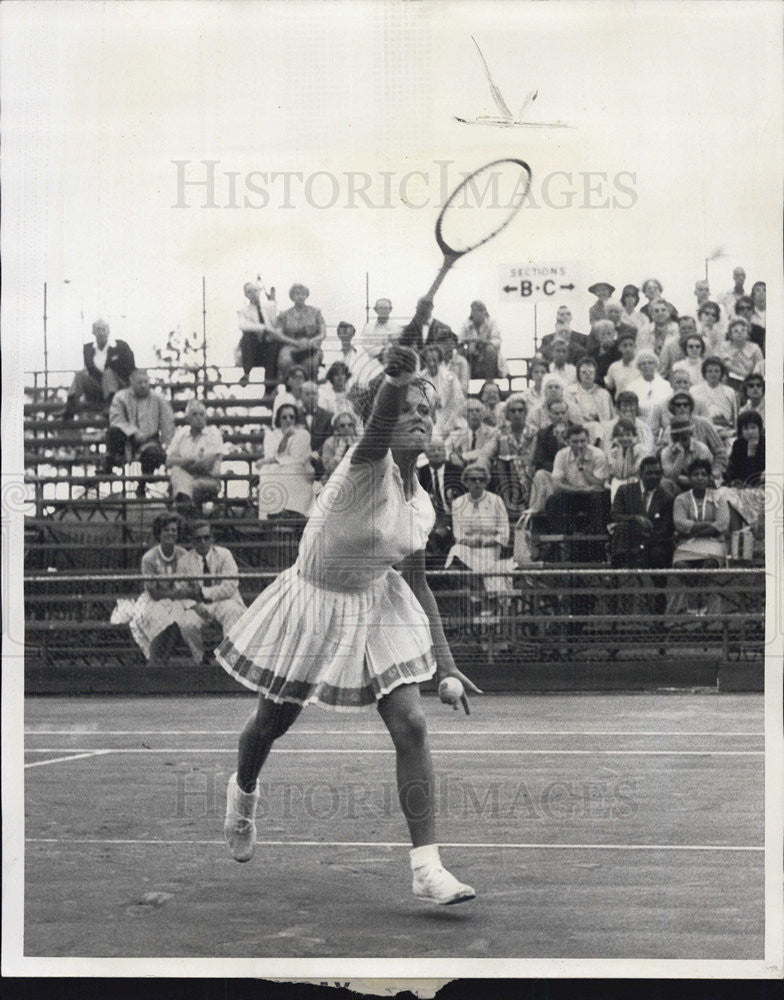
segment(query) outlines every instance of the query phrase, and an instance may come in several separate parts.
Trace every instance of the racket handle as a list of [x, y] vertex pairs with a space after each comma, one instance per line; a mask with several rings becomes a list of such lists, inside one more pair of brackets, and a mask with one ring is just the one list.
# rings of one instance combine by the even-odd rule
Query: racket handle
[[448, 272], [461, 254], [454, 255], [445, 253], [442, 265], [437, 275], [430, 288], [424, 297], [432, 300], [436, 292], [439, 288]]

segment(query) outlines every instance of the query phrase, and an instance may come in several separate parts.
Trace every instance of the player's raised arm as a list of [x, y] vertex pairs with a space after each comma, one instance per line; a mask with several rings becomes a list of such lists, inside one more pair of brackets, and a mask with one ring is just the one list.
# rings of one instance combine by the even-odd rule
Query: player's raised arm
[[352, 464], [368, 461], [377, 461], [385, 455], [390, 446], [393, 430], [405, 403], [408, 388], [417, 371], [419, 363], [418, 354], [412, 348], [393, 344], [387, 350], [383, 379], [376, 393], [370, 415], [366, 422], [364, 432], [352, 458]]

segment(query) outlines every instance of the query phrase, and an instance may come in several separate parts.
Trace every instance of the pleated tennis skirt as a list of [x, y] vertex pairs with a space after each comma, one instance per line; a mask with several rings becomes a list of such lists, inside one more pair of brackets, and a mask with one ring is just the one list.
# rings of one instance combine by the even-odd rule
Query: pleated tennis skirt
[[399, 573], [391, 568], [367, 589], [359, 592], [344, 592], [328, 589], [303, 578], [296, 564], [280, 574], [270, 586], [265, 589], [226, 636], [214, 653], [220, 665], [246, 687], [261, 692], [275, 703], [316, 704], [342, 711], [358, 710], [371, 705], [400, 685], [425, 681], [436, 672], [429, 621], [415, 595]]

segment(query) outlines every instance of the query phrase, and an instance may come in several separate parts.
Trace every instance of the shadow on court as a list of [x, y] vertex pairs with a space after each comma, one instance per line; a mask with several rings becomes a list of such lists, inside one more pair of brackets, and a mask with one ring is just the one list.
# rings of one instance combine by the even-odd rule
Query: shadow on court
[[477, 900], [448, 908], [429, 908], [411, 896], [406, 834], [394, 787], [394, 758], [383, 726], [374, 712], [343, 716], [308, 708], [262, 772], [258, 849], [251, 863], [239, 866], [226, 855], [221, 832], [226, 780], [233, 767], [237, 734], [253, 698], [29, 699], [26, 706], [26, 850], [25, 955], [40, 956], [615, 958], [761, 959], [763, 955], [763, 707], [761, 696], [649, 695], [476, 697], [470, 719], [426, 699], [437, 777], [436, 804], [444, 864], [477, 889]]

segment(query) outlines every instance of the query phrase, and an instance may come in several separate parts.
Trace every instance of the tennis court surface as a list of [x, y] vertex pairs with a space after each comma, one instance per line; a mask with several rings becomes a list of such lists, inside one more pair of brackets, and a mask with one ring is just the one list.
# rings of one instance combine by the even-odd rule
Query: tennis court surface
[[255, 698], [31, 698], [26, 701], [25, 778], [26, 849], [25, 956], [382, 957], [763, 959], [763, 696], [690, 694], [475, 696], [472, 716], [454, 713], [430, 696], [425, 701], [436, 769], [439, 837], [445, 866], [477, 889], [477, 900], [457, 907], [427, 907], [411, 896], [406, 829], [396, 800], [392, 746], [376, 712], [346, 715], [308, 708], [273, 752], [262, 774], [258, 845], [252, 862], [242, 866], [229, 859], [221, 837], [226, 782], [235, 765], [236, 737]]

